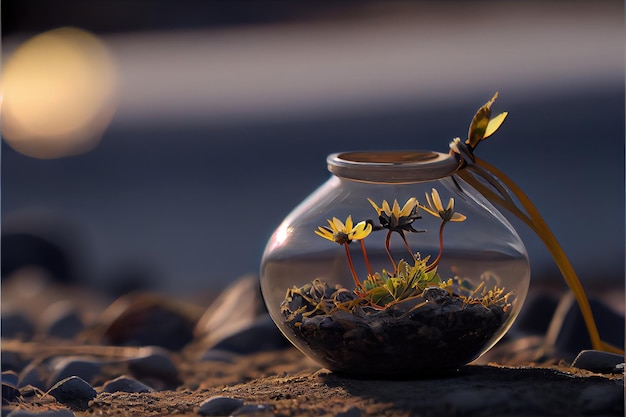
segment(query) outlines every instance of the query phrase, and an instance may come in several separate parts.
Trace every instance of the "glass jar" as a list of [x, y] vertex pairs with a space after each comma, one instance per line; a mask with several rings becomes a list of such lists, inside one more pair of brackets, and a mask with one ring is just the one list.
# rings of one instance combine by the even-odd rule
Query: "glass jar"
[[384, 152], [349, 152], [330, 155], [327, 160], [331, 177], [292, 211], [271, 236], [261, 261], [261, 289], [269, 313], [283, 334], [302, 352], [332, 371], [363, 377], [420, 377], [455, 369], [479, 357], [494, 345], [510, 327], [520, 310], [529, 286], [530, 268], [525, 247], [513, 227], [490, 202], [456, 175], [458, 161], [454, 156], [435, 152], [413, 151], [388, 151]]

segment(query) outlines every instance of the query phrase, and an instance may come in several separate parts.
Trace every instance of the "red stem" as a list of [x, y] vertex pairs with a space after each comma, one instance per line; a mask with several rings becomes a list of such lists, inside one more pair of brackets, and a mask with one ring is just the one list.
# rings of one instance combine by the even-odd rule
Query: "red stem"
[[439, 251], [438, 255], [435, 259], [430, 265], [425, 268], [425, 272], [429, 272], [435, 268], [438, 264], [441, 258], [443, 250], [443, 230], [446, 223], [444, 220], [441, 224], [439, 231]]
[[360, 242], [364, 258], [368, 272], [369, 276], [373, 276], [373, 272], [368, 258], [364, 242], [363, 238], [362, 240], [361, 238]]
[[354, 266], [351, 256], [349, 248], [347, 243], [344, 245], [346, 252], [347, 257], [351, 272], [357, 289], [361, 287], [361, 284], [358, 279]]
[[410, 247], [410, 246], [403, 232], [399, 232], [405, 244], [405, 245], [411, 256], [411, 258], [415, 260], [415, 254]]
[[393, 265], [394, 271], [394, 276], [397, 271], [397, 267], [395, 262], [391, 254], [390, 250], [390, 246], [391, 230], [387, 233], [385, 244], [386, 251], [392, 265]]

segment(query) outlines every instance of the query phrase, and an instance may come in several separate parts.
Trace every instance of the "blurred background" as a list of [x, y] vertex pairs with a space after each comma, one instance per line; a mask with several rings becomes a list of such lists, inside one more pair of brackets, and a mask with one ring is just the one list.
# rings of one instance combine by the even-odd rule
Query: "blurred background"
[[[175, 294], [223, 288], [244, 274], [257, 273], [266, 240], [291, 209], [329, 177], [324, 158], [335, 151], [375, 149], [415, 149], [447, 152], [451, 138], [464, 137], [474, 112], [498, 91], [494, 112], [509, 111], [509, 117], [497, 135], [480, 146], [476, 154], [505, 171], [532, 199], [553, 230], [586, 286], [624, 286], [624, 5], [621, 1], [341, 2], [95, 0], [3, 0], [2, 5], [2, 280], [37, 264], [56, 279], [115, 293], [142, 287]], [[541, 241], [521, 223], [507, 215], [526, 243], [533, 267], [533, 283], [562, 280]]]

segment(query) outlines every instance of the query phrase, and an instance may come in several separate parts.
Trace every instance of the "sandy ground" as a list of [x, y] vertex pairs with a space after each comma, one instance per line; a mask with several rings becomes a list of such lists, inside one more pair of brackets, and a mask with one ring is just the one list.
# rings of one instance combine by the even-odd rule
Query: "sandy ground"
[[[201, 402], [215, 396], [226, 396], [243, 400], [245, 404], [262, 405], [253, 413], [242, 415], [263, 416], [426, 416], [565, 415], [570, 416], [599, 414], [608, 415], [623, 415], [623, 408], [615, 397], [621, 395], [623, 387], [623, 375], [597, 374], [569, 367], [565, 364], [517, 366], [485, 365], [470, 365], [448, 375], [435, 378], [410, 380], [365, 380], [346, 378], [323, 369], [292, 348], [282, 350], [235, 357], [232, 363], [196, 360], [197, 351], [192, 347], [174, 356], [180, 372], [181, 385], [175, 388], [149, 393], [98, 393], [85, 410], [74, 410], [75, 416], [197, 416]], [[34, 395], [11, 405], [35, 412], [66, 408], [49, 395]]]

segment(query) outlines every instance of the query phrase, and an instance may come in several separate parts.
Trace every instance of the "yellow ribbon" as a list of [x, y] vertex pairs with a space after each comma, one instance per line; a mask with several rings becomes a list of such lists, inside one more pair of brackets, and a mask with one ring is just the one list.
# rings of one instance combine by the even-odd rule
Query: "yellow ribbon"
[[[474, 158], [475, 166], [480, 168], [480, 170], [473, 169], [472, 165], [468, 165], [469, 169], [460, 169], [456, 174], [477, 190], [492, 202], [500, 205], [508, 210], [522, 221], [539, 236], [550, 252], [566, 282], [573, 293], [581, 311], [593, 349], [620, 354], [624, 354], [624, 351], [606, 342], [602, 341], [585, 291], [570, 262], [558, 241], [532, 202], [516, 184], [501, 171], [492, 165], [478, 158]], [[485, 178], [485, 175], [491, 175], [507, 187], [519, 201], [528, 214], [521, 211], [509, 196], [501, 196], [487, 187], [474, 176], [477, 172], [480, 177]]]
[[[541, 239], [550, 252], [566, 282], [574, 295], [582, 314], [590, 339], [593, 349], [620, 354], [624, 354], [624, 350], [605, 342], [601, 338], [587, 297], [583, 287], [564, 251], [535, 206], [528, 197], [512, 180], [496, 167], [480, 159], [476, 158], [473, 152], [478, 143], [490, 136], [499, 128], [509, 113], [502, 113], [491, 119], [491, 106], [499, 94], [495, 93], [492, 99], [479, 109], [471, 122], [467, 140], [463, 143], [457, 138], [450, 144], [451, 152], [459, 157], [459, 167], [455, 173], [490, 201], [503, 207], [520, 219]], [[510, 191], [521, 204], [523, 210], [519, 208], [509, 193]]]

